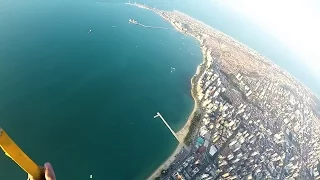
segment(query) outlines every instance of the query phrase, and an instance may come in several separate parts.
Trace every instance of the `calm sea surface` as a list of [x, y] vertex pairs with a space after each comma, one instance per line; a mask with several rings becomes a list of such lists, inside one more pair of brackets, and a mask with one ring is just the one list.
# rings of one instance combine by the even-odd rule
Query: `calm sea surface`
[[[0, 124], [29, 156], [39, 164], [50, 161], [54, 166], [58, 179], [88, 179], [92, 173], [94, 179], [144, 179], [168, 157], [178, 144], [168, 130], [159, 119], [152, 119], [158, 110], [175, 130], [181, 128], [193, 107], [193, 102], [190, 96], [190, 80], [202, 58], [199, 46], [195, 40], [172, 30], [149, 29], [128, 24], [128, 19], [133, 18], [144, 24], [171, 28], [170, 24], [151, 12], [125, 5], [120, 1], [58, 0], [42, 0], [18, 1], [0, 0]], [[282, 52], [286, 49], [278, 44], [275, 40], [265, 37], [263, 31], [255, 27], [244, 19], [234, 16], [222, 6], [207, 2], [211, 8], [204, 4], [199, 5], [195, 8], [197, 1], [187, 1], [177, 0], [167, 3], [159, 0], [147, 2], [151, 5], [167, 10], [178, 9], [195, 17], [249, 45], [268, 57], [276, 58], [275, 62], [284, 67], [293, 57]], [[26, 179], [24, 172], [3, 154], [0, 152], [0, 179]], [[303, 79], [299, 72], [295, 75], [307, 84], [312, 84], [310, 78]], [[295, 66], [291, 64], [285, 69], [294, 74]], [[248, 23], [240, 29], [236, 29], [238, 23]], [[171, 66], [177, 70], [171, 73]], [[87, 33], [91, 29], [93, 33]], [[207, 9], [210, 13], [205, 13]]]

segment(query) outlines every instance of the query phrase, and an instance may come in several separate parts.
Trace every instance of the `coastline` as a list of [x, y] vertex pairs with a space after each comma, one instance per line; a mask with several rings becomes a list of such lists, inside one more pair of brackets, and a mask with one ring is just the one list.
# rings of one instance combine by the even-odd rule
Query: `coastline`
[[176, 134], [178, 137], [181, 143], [178, 144], [178, 145], [171, 155], [146, 179], [150, 180], [154, 180], [156, 177], [160, 176], [162, 170], [167, 169], [170, 165], [175, 159], [177, 154], [181, 151], [184, 146], [185, 148], [184, 140], [189, 131], [191, 123], [192, 118], [194, 117], [194, 113], [197, 111], [198, 107], [198, 101], [194, 92], [195, 89], [196, 91], [196, 84], [192, 82], [194, 78], [200, 75], [200, 67], [206, 62], [205, 59], [205, 54], [203, 54], [203, 60], [197, 67], [196, 73], [194, 75], [191, 79], [190, 81], [191, 83], [191, 95], [193, 99], [194, 103], [194, 106], [192, 111], [188, 118], [187, 122], [185, 124]]
[[[225, 149], [232, 140], [238, 140], [249, 135], [241, 134], [242, 130], [250, 129], [261, 126], [252, 126], [243, 120], [251, 116], [251, 111], [253, 112], [252, 117], [257, 117], [262, 119], [262, 126], [269, 131], [273, 130], [277, 133], [281, 132], [281, 129], [272, 127], [268, 122], [275, 115], [264, 112], [274, 108], [282, 107], [281, 111], [276, 113], [277, 117], [286, 119], [281, 113], [301, 108], [301, 112], [311, 106], [311, 110], [304, 113], [313, 116], [313, 120], [317, 120], [316, 113], [316, 99], [310, 103], [310, 96], [315, 94], [308, 88], [303, 86], [303, 83], [296, 79], [271, 60], [233, 38], [185, 14], [178, 11], [163, 11], [143, 5], [142, 6], [156, 13], [175, 27], [176, 31], [185, 35], [189, 35], [200, 41], [200, 46], [203, 56], [203, 62], [197, 67], [197, 72], [191, 79], [192, 86], [191, 93], [194, 100], [194, 108], [184, 126], [176, 133], [179, 141], [179, 145], [171, 155], [148, 179], [154, 179], [158, 177], [171, 179], [171, 175], [176, 176], [177, 171], [183, 177], [190, 179], [201, 179], [209, 166], [211, 171], [212, 165], [209, 163], [204, 163], [203, 167], [198, 169], [190, 175], [190, 165], [185, 165], [186, 157], [181, 158], [179, 153], [183, 147], [183, 139], [187, 137], [186, 143], [189, 144], [189, 140], [194, 141], [194, 136], [189, 138], [189, 135], [194, 135], [193, 131], [197, 132], [197, 126], [193, 126], [193, 122], [196, 118], [196, 106], [201, 109], [202, 104], [201, 98], [205, 99], [203, 105], [208, 111], [203, 115], [209, 118], [209, 123], [216, 119], [209, 116], [218, 113], [210, 111], [213, 105], [221, 113], [226, 113], [228, 118], [220, 122], [222, 124], [233, 122], [233, 129], [226, 130], [227, 128], [220, 128], [216, 122], [209, 124], [211, 136], [219, 130], [218, 134], [226, 133], [228, 135], [217, 142], [220, 146], [214, 157], [214, 161], [219, 155], [224, 153]], [[211, 175], [208, 175], [204, 178], [216, 178], [222, 177], [239, 178], [237, 173], [226, 174], [231, 171], [229, 167], [239, 165], [232, 162], [222, 169], [219, 161], [219, 166], [213, 169]], [[244, 151], [242, 153], [252, 154], [255, 150], [256, 143], [249, 142], [243, 146], [252, 152]], [[294, 108], [286, 104], [286, 99], [291, 102], [291, 98], [297, 99], [297, 103], [301, 103], [304, 105]], [[259, 178], [254, 170], [248, 169], [240, 169], [245, 173], [251, 170], [252, 178]], [[276, 140], [271, 139], [264, 142], [273, 146]], [[193, 156], [197, 153], [197, 149], [192, 148], [192, 154], [188, 154], [187, 157]], [[198, 163], [208, 158], [200, 152], [202, 159], [196, 162]], [[239, 118], [232, 112], [236, 111], [243, 113]], [[163, 175], [160, 172], [168, 168], [167, 174]], [[304, 115], [296, 118], [304, 122]], [[263, 177], [272, 178], [269, 174], [263, 174]], [[203, 84], [195, 80], [203, 78]], [[316, 166], [316, 158], [310, 166]], [[302, 173], [309, 170], [303, 170], [304, 166], [299, 169]], [[282, 172], [279, 177], [292, 177], [287, 175], [283, 176]], [[274, 107], [269, 104], [265, 105], [269, 100]], [[194, 121], [201, 124], [201, 116], [199, 121]], [[295, 128], [288, 131], [298, 131]], [[215, 176], [213, 172], [219, 170]], [[226, 111], [227, 108], [232, 108], [232, 110]], [[268, 172], [269, 168], [262, 170]], [[184, 173], [188, 171], [189, 176]], [[204, 148], [205, 152], [209, 148]], [[206, 69], [208, 73], [205, 76]], [[242, 82], [242, 76], [245, 78]], [[241, 160], [242, 164], [246, 162]], [[241, 106], [246, 103], [245, 107]], [[314, 138], [311, 134], [310, 138]], [[184, 146], [189, 148], [192, 146]], [[311, 148], [307, 146], [303, 148]], [[310, 122], [311, 127], [313, 122]]]
[[[208, 28], [212, 30], [222, 38], [233, 43], [238, 45], [240, 47], [239, 48], [243, 49], [256, 58], [260, 61], [267, 64], [273, 68], [284, 77], [281, 77], [288, 80], [293, 84], [294, 84], [299, 87], [300, 91], [304, 87], [304, 92], [314, 96], [320, 99], [320, 94], [317, 94], [308, 87], [303, 85], [305, 84], [300, 80], [291, 76], [289, 72], [283, 69], [278, 65], [265, 56], [254, 50], [247, 45], [241, 42], [235, 38], [231, 36], [226, 34], [219, 30], [214, 28], [211, 26], [199, 20], [195, 19], [195, 20], [203, 26]], [[175, 27], [175, 30], [186, 35], [189, 35], [195, 38], [200, 41], [200, 39], [199, 38], [194, 36], [194, 35], [187, 32], [183, 32], [180, 28], [176, 26], [176, 24], [166, 17], [162, 15], [162, 12], [174, 12], [189, 18], [193, 18], [182, 12], [177, 10], [169, 11], [164, 11], [149, 7], [145, 5], [134, 3], [134, 4], [129, 2], [124, 4], [135, 6], [144, 9], [149, 10], [157, 14], [162, 18], [167, 21], [173, 26]]]
[[[194, 103], [194, 107], [185, 124], [180, 130], [176, 132], [176, 134], [180, 142], [176, 148], [170, 156], [146, 179], [150, 180], [154, 180], [157, 177], [161, 175], [161, 171], [167, 169], [175, 159], [177, 154], [185, 147], [184, 140], [187, 135], [189, 132], [192, 118], [193, 119], [194, 115], [198, 108], [198, 99], [196, 98], [197, 94], [195, 92], [196, 88], [197, 90], [196, 83], [193, 82], [194, 77], [201, 76], [200, 71], [201, 66], [205, 64], [206, 62], [206, 55], [204, 50], [204, 46], [202, 46], [200, 38], [188, 33], [184, 32], [172, 22], [168, 19], [164, 17], [161, 13], [153, 11], [154, 12], [167, 21], [173, 26], [175, 30], [187, 36], [191, 36], [192, 37], [197, 41], [199, 42], [200, 46], [199, 45], [201, 53], [202, 51], [203, 56], [202, 61], [197, 67], [196, 72], [193, 76], [190, 81], [191, 85], [191, 95], [193, 99]], [[142, 7], [137, 6], [140, 8]]]
[[147, 179], [149, 180], [153, 180], [157, 177], [160, 176], [162, 170], [166, 169], [170, 166], [171, 162], [173, 162], [175, 160], [175, 156], [181, 151], [184, 146], [184, 144], [183, 143], [179, 143], [179, 144], [175, 150], [164, 163], [159, 166]]
[[[185, 124], [176, 134], [182, 143], [179, 143], [178, 145], [171, 155], [150, 175], [147, 179], [149, 180], [153, 180], [157, 177], [160, 176], [162, 170], [167, 169], [175, 159], [177, 154], [185, 147], [184, 140], [189, 131], [189, 126], [190, 128], [191, 121], [198, 107], [197, 104], [196, 100], [193, 94], [194, 93], [191, 93], [195, 103], [194, 106], [194, 107], [186, 123]], [[192, 84], [191, 92], [192, 92], [194, 88]]]

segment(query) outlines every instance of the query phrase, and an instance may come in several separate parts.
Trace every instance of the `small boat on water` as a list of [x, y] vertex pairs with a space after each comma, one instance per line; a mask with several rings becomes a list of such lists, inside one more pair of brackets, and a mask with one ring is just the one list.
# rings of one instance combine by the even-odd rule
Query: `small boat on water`
[[171, 73], [175, 71], [175, 68], [173, 67], [171, 67]]
[[137, 21], [133, 19], [129, 19], [129, 23], [137, 24]]
[[93, 32], [92, 31], [91, 28], [88, 32], [89, 33]]

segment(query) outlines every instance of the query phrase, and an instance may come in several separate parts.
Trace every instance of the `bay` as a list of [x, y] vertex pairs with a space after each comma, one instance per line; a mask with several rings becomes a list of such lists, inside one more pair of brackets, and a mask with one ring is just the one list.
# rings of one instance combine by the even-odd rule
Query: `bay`
[[[177, 131], [183, 124], [193, 107], [193, 102], [190, 96], [190, 80], [201, 60], [200, 49], [194, 40], [172, 30], [156, 30], [139, 27], [128, 24], [128, 19], [134, 18], [146, 23], [152, 23], [169, 28], [169, 24], [151, 12], [144, 12], [121, 3], [110, 3], [86, 1], [42, 1], [34, 0], [30, 2], [21, 1], [17, 2], [6, 1], [1, 11], [0, 72], [0, 113], [1, 125], [28, 155], [39, 164], [50, 161], [53, 165], [59, 179], [88, 179], [91, 173], [95, 179], [143, 179], [163, 161], [177, 144], [174, 138], [160, 120], [152, 118], [158, 110]], [[23, 179], [26, 175], [10, 160], [1, 153], [0, 160], [1, 179]], [[177, 71], [170, 73], [171, 67], [175, 67]], [[91, 29], [92, 33], [87, 33]]]

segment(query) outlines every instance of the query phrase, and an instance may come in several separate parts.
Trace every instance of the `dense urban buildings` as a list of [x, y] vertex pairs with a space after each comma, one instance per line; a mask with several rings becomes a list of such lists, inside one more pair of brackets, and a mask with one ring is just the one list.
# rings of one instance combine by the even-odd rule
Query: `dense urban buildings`
[[190, 132], [185, 147], [176, 157], [169, 167], [163, 170], [158, 179], [194, 179], [199, 180], [224, 179], [320, 179], [319, 169], [320, 147], [319, 136], [320, 132], [319, 117], [319, 100], [304, 86], [263, 56], [228, 36], [178, 11], [163, 11], [142, 5], [137, 6], [154, 11], [172, 24], [178, 31], [194, 37], [199, 41], [204, 60], [192, 80], [193, 87], [192, 92], [197, 104], [197, 119], [192, 122], [195, 127]]

